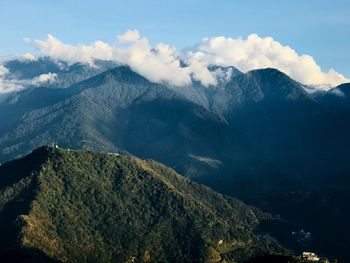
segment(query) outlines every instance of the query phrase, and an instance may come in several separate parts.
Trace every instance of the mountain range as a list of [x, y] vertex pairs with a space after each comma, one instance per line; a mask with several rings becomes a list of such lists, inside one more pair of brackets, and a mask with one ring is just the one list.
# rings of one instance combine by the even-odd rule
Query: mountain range
[[[13, 78], [28, 79], [47, 73], [57, 74], [55, 81], [40, 87], [29, 86], [25, 90], [9, 95], [0, 105], [0, 163], [23, 156], [42, 145], [58, 144], [62, 148], [96, 150], [123, 154], [162, 162], [193, 181], [206, 185], [223, 194], [239, 198], [248, 203], [274, 214], [279, 214], [285, 223], [274, 236], [280, 240], [281, 244], [291, 248], [298, 253], [306, 249], [312, 249], [339, 259], [349, 259], [345, 245], [350, 242], [350, 230], [346, 221], [350, 218], [349, 209], [350, 181], [348, 176], [350, 168], [347, 158], [350, 153], [350, 144], [347, 138], [350, 130], [348, 115], [350, 109], [349, 84], [344, 84], [325, 92], [307, 93], [308, 88], [275, 69], [261, 69], [243, 73], [233, 67], [209, 67], [213, 71], [221, 71], [223, 76], [215, 86], [205, 87], [196, 82], [187, 87], [176, 87], [163, 83], [153, 83], [126, 66], [118, 65], [112, 62], [97, 60], [94, 66], [53, 61], [47, 57], [30, 62], [16, 60], [10, 61], [5, 64]], [[304, 242], [290, 234], [303, 229], [311, 232], [313, 238]]]

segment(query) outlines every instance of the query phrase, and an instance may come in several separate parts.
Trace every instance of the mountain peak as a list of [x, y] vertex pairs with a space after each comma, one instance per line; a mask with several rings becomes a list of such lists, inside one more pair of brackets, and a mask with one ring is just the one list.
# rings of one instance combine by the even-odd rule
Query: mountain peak
[[123, 65], [122, 66], [118, 66], [108, 70], [104, 72], [100, 75], [98, 77], [106, 82], [110, 81], [111, 80], [122, 81], [126, 83], [150, 83], [147, 79], [133, 71], [129, 66]]
[[261, 68], [263, 69], [258, 69], [252, 70], [246, 73], [248, 75], [259, 76], [263, 76], [269, 78], [283, 78], [296, 82], [283, 72], [275, 68]]
[[210, 72], [214, 72], [220, 70], [226, 72], [230, 72], [232, 78], [233, 77], [237, 76], [244, 73], [239, 70], [239, 69], [233, 66], [223, 66], [213, 65], [209, 65], [208, 69]]
[[340, 85], [339, 85], [334, 88], [330, 90], [329, 91], [329, 92], [342, 97], [349, 97], [350, 95], [350, 83], [344, 83]]

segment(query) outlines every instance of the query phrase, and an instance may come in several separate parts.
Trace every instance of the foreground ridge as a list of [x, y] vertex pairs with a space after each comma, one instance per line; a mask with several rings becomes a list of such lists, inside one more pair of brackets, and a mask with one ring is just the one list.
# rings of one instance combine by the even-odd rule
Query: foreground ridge
[[221, 195], [204, 186], [191, 182], [164, 165], [150, 160], [145, 161], [131, 156], [85, 151], [75, 151], [45, 146], [34, 151], [24, 158], [3, 164], [0, 168], [0, 224], [1, 228], [0, 247], [3, 259], [23, 256], [23, 258], [34, 257], [37, 261], [88, 262], [125, 262], [129, 261], [142, 262], [219, 262], [225, 260], [229, 262], [241, 262], [259, 255], [275, 253], [289, 253], [272, 238], [260, 236], [254, 230], [261, 220], [270, 219], [268, 215], [235, 199]]

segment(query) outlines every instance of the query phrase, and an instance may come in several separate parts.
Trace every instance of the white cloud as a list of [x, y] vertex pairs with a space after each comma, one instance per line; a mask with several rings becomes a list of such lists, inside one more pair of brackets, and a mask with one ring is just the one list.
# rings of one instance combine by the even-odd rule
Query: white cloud
[[[129, 37], [127, 45], [121, 46], [116, 45], [114, 48], [113, 60], [130, 66], [134, 70], [145, 77], [154, 82], [165, 82], [177, 86], [182, 86], [191, 84], [191, 78], [187, 68], [181, 68], [180, 55], [175, 48], [163, 43], [158, 44], [154, 47], [151, 46], [146, 38], [138, 38], [133, 41]], [[124, 35], [123, 35], [121, 40], [125, 40]]]
[[127, 30], [123, 35], [117, 36], [117, 39], [119, 43], [125, 43], [134, 42], [140, 39], [140, 35], [138, 31], [136, 30]]
[[237, 38], [239, 39], [221, 37], [205, 38], [196, 46], [193, 55], [200, 53], [203, 59], [209, 64], [224, 66], [234, 66], [243, 71], [247, 71], [255, 69], [271, 67], [272, 68], [277, 68], [303, 84], [319, 86], [322, 88], [326, 88], [350, 81], [349, 79], [332, 69], [327, 72], [322, 72], [321, 68], [311, 56], [307, 55], [299, 55], [296, 51], [289, 47], [282, 44], [270, 37], [262, 38], [255, 34], [251, 34], [245, 39]]
[[13, 92], [21, 90], [23, 88], [21, 84], [14, 80], [10, 80], [6, 78], [6, 77], [9, 72], [9, 71], [5, 66], [1, 65], [0, 66], [0, 94], [4, 94]]
[[36, 61], [38, 58], [32, 54], [30, 53], [24, 53], [26, 54], [22, 55], [22, 59], [25, 61]]
[[183, 57], [185, 58], [184, 59], [188, 65], [188, 73], [189, 71], [194, 80], [200, 81], [204, 86], [215, 85], [217, 82], [217, 78], [216, 78], [214, 73], [209, 71], [208, 67], [209, 63], [204, 59], [205, 55], [204, 53], [200, 52], [192, 53], [194, 52], [187, 52]]
[[7, 73], [8, 74], [9, 71], [8, 70], [5, 66], [1, 65], [0, 66], [0, 77], [4, 77]]
[[94, 65], [94, 59], [109, 60], [116, 61], [120, 63], [129, 65], [134, 70], [154, 82], [166, 82], [178, 86], [187, 85], [191, 83], [191, 78], [187, 68], [181, 68], [179, 56], [176, 49], [168, 45], [161, 43], [152, 48], [146, 38], [140, 37], [138, 31], [134, 30], [117, 37], [118, 42], [114, 45], [110, 45], [101, 41], [97, 41], [90, 45], [75, 45], [66, 44], [49, 34], [46, 40], [25, 40], [40, 51], [43, 55], [52, 57], [54, 59], [66, 61], [72, 63], [79, 62]]
[[36, 86], [41, 86], [41, 85], [55, 82], [57, 79], [57, 75], [58, 74], [49, 72], [50, 73], [45, 74], [42, 74], [36, 77], [31, 80], [30, 79], [30, 84]]
[[19, 91], [23, 89], [23, 87], [18, 81], [14, 80], [9, 80], [4, 77], [0, 76], [0, 95], [9, 93]]
[[[327, 72], [323, 72], [320, 67], [310, 55], [300, 55], [291, 48], [282, 44], [270, 37], [260, 37], [255, 34], [249, 35], [247, 39], [237, 38], [227, 38], [222, 36], [204, 39], [190, 51], [178, 51], [172, 46], [162, 43], [151, 46], [147, 38], [141, 36], [137, 30], [130, 30], [117, 37], [117, 42], [111, 45], [98, 40], [90, 45], [81, 44], [77, 45], [66, 44], [51, 35], [45, 40], [26, 40], [44, 55], [71, 63], [80, 62], [94, 65], [94, 59], [111, 60], [128, 65], [135, 71], [154, 82], [166, 82], [176, 86], [183, 86], [191, 84], [192, 79], [200, 81], [205, 86], [213, 85], [217, 83], [218, 78], [222, 78], [222, 72], [212, 72], [208, 70], [208, 65], [229, 66], [234, 66], [244, 72], [255, 69], [270, 67], [279, 69], [301, 83], [326, 89], [344, 82], [349, 82], [349, 79], [332, 69]], [[181, 66], [181, 59], [186, 62], [186, 67]]]
[[2, 78], [0, 78], [0, 94], [5, 94], [19, 91], [23, 89], [24, 88], [19, 82], [15, 81], [9, 81]]
[[18, 79], [8, 78], [9, 72], [9, 71], [5, 66], [1, 65], [0, 66], [0, 95], [2, 95], [10, 93], [19, 91], [25, 89], [26, 87], [33, 86], [40, 86], [51, 83], [55, 82], [57, 79], [57, 74], [53, 73], [50, 72], [46, 74], [42, 74], [32, 79], [16, 80]]
[[109, 45], [101, 41], [96, 41], [91, 45], [84, 45], [82, 44], [74, 46], [75, 45], [66, 44], [62, 42], [53, 36], [49, 34], [46, 40], [33, 40], [26, 38], [25, 40], [43, 53], [42, 54], [52, 57], [54, 59], [66, 61], [71, 62], [78, 62], [87, 63], [92, 65], [95, 58], [106, 60], [111, 60], [112, 58], [113, 48]]

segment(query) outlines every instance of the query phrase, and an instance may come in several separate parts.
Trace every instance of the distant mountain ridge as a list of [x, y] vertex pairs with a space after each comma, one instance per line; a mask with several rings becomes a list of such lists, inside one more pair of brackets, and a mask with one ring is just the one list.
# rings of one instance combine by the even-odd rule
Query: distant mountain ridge
[[78, 63], [70, 64], [64, 61], [54, 60], [49, 57], [38, 57], [38, 58], [31, 60], [20, 59], [10, 60], [4, 63], [4, 65], [9, 71], [10, 78], [18, 80], [29, 80], [44, 74], [50, 74], [48, 73], [56, 74], [56, 80], [50, 83], [50, 87], [55, 88], [65, 88], [70, 86], [73, 84], [103, 72], [104, 71], [119, 66], [114, 62], [94, 59], [94, 65]]
[[343, 84], [338, 86], [332, 89], [331, 89], [324, 93], [319, 96], [318, 98], [322, 104], [323, 103], [326, 106], [332, 110], [340, 111], [343, 110], [349, 110], [350, 108], [349, 104], [350, 98], [350, 83], [345, 83]]

